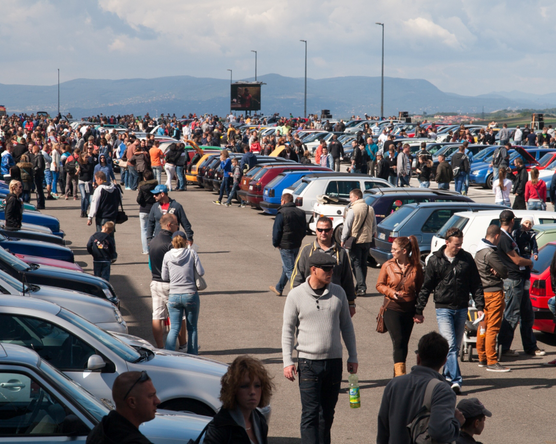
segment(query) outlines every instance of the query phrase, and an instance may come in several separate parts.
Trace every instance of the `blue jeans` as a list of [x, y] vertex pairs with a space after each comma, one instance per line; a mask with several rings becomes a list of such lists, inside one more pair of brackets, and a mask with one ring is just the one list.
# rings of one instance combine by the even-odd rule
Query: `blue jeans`
[[430, 186], [430, 181], [420, 181], [420, 185], [419, 188], [429, 188]]
[[149, 214], [150, 213], [145, 213], [139, 212], [140, 226], [141, 234], [142, 252], [145, 254], [149, 252], [147, 237], [147, 225]]
[[497, 179], [498, 181], [499, 175], [499, 167], [494, 167], [493, 165], [493, 184]]
[[398, 176], [399, 184], [400, 187], [410, 186], [410, 176]]
[[154, 177], [157, 181], [159, 185], [162, 183], [161, 180], [162, 167], [160, 166], [153, 166], [152, 169], [154, 176]]
[[176, 166], [176, 173], [178, 180], [178, 190], [184, 190], [187, 188], [187, 184], [185, 180], [184, 171], [185, 167], [183, 166]]
[[137, 171], [135, 167], [131, 166], [128, 166], [129, 184], [129, 188], [131, 188], [131, 190], [136, 190], [138, 186], [138, 182], [139, 176]]
[[506, 207], [511, 207], [511, 204], [509, 200], [507, 201], [499, 201], [495, 202], [496, 205], [500, 205]]
[[182, 294], [170, 293], [168, 303], [168, 308], [171, 327], [166, 340], [165, 349], [174, 351], [175, 349], [177, 338], [181, 328], [183, 316], [185, 311], [188, 337], [187, 350], [188, 354], [198, 355], [198, 341], [197, 324], [200, 306], [200, 301], [198, 292], [191, 294], [184, 293]]
[[282, 273], [278, 283], [275, 287], [281, 294], [292, 274], [297, 256], [299, 251], [299, 248], [295, 249], [279, 249], [280, 253], [282, 262]]
[[[91, 194], [86, 191], [87, 190], [87, 184], [83, 183], [79, 183], [79, 188], [81, 196], [81, 211], [83, 212], [87, 212], [88, 206], [89, 208]], [[90, 185], [89, 183], [88, 188], [90, 191], [92, 188], [91, 184]]]
[[110, 272], [111, 262], [107, 261], [108, 262], [102, 261], [93, 261], [94, 271], [94, 276], [100, 277], [106, 280], [107, 281], [109, 281], [110, 277]]
[[120, 182], [126, 187], [128, 187], [129, 181], [129, 175], [127, 170], [127, 166], [126, 168], [121, 168], [121, 172], [120, 173], [121, 177]]
[[219, 196], [218, 201], [222, 201], [225, 191], [228, 195], [228, 198], [231, 193], [229, 193], [229, 182], [231, 178], [230, 176], [224, 176], [221, 183]]
[[388, 182], [395, 187], [396, 185], [397, 187], [397, 176], [389, 176], [388, 178]]
[[52, 193], [57, 194], [58, 192], [58, 184], [59, 172], [52, 171]]
[[534, 210], [532, 211], [539, 210], [543, 210], [542, 206], [542, 202], [538, 201], [528, 201], [527, 204], [527, 210]]
[[466, 187], [467, 173], [461, 171], [455, 179], [455, 191], [458, 193], [462, 194], [466, 193], [467, 189]]
[[331, 440], [330, 432], [334, 417], [335, 406], [338, 399], [342, 375], [342, 359], [310, 360], [299, 358], [298, 363], [298, 376], [302, 407], [302, 412], [300, 428], [301, 434], [301, 443], [306, 444], [330, 444]]
[[228, 196], [227, 202], [226, 203], [230, 205], [233, 198], [236, 194], [240, 186], [240, 182], [235, 182], [237, 183], [234, 183], [230, 192]]
[[514, 337], [514, 333], [518, 323], [520, 322], [520, 332], [524, 349], [527, 352], [536, 350], [537, 346], [537, 342], [532, 329], [534, 321], [534, 315], [528, 290], [525, 290], [525, 279], [516, 280], [510, 279], [504, 279], [504, 289], [506, 305], [500, 331], [498, 337], [498, 341], [501, 346], [503, 351], [509, 350]]
[[448, 341], [449, 346], [449, 350], [446, 364], [444, 365], [443, 374], [449, 382], [462, 385], [462, 378], [459, 366], [458, 359], [459, 351], [463, 337], [464, 329], [468, 311], [467, 308], [463, 309], [455, 309], [439, 308], [435, 310], [440, 334]]
[[445, 190], [449, 190], [450, 188], [450, 183], [438, 183], [438, 189]]

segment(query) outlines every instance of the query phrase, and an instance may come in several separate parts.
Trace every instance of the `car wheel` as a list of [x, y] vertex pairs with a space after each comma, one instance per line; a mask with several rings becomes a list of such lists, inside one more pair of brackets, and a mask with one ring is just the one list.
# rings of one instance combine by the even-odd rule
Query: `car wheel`
[[467, 346], [467, 352], [468, 356], [467, 358], [468, 362], [473, 362], [472, 352], [473, 346], [470, 342]]
[[422, 251], [420, 255], [420, 259], [421, 265], [423, 268], [423, 270], [426, 264], [426, 259], [430, 252], [426, 251]]
[[485, 182], [484, 188], [491, 189], [492, 189], [493, 183], [493, 174], [490, 174], [487, 178]]
[[176, 411], [188, 412], [200, 415], [213, 417], [215, 415], [215, 411], [210, 407], [200, 401], [191, 399], [174, 399], [165, 402], [159, 405], [158, 408]]
[[465, 361], [465, 347], [463, 346], [461, 347], [460, 348], [460, 354], [459, 352], [460, 357], [460, 361], [463, 362]]
[[334, 239], [337, 245], [341, 245], [341, 237], [343, 229], [343, 224], [339, 224], [334, 231]]

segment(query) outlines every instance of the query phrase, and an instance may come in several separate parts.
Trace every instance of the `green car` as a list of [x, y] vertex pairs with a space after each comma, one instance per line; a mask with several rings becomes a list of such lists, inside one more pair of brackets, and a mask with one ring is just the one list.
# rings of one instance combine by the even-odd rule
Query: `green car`
[[549, 224], [535, 225], [533, 229], [537, 232], [536, 239], [537, 237], [537, 242], [539, 249], [548, 243], [556, 241], [556, 224], [552, 223], [554, 224]]

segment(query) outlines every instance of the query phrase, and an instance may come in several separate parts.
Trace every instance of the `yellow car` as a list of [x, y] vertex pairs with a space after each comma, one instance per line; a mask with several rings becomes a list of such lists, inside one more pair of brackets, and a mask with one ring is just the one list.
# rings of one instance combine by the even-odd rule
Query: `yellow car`
[[198, 173], [198, 169], [203, 165], [210, 155], [216, 154], [223, 149], [219, 147], [200, 147], [201, 151], [196, 153], [201, 155], [196, 162], [193, 158], [194, 163], [191, 167], [190, 171], [188, 171], [185, 175], [187, 182], [198, 183], [197, 177]]

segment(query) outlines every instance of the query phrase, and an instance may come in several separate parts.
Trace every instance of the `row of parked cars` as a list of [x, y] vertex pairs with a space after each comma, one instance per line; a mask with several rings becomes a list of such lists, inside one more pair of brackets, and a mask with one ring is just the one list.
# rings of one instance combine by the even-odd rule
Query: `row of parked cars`
[[[89, 431], [114, 407], [111, 395], [112, 384], [118, 375], [129, 370], [147, 371], [156, 387], [161, 402], [156, 419], [140, 426], [142, 431], [153, 443], [181, 443], [196, 438], [220, 407], [220, 380], [228, 368], [225, 364], [195, 356], [155, 348], [145, 340], [128, 334], [128, 329], [119, 309], [119, 300], [112, 286], [105, 280], [85, 273], [77, 264], [56, 218], [42, 214], [28, 204], [23, 213], [24, 227], [18, 231], [8, 231], [0, 239], [0, 385], [0, 441], [15, 443], [69, 441], [84, 444]], [[7, 186], [0, 181], [0, 191]]]

